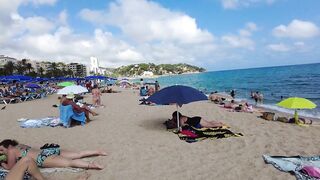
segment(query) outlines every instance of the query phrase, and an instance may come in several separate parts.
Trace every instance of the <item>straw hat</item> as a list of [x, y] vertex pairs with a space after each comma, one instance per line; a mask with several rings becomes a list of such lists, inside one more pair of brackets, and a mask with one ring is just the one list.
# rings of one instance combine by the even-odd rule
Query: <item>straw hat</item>
[[65, 97], [68, 99], [73, 99], [75, 97], [73, 93], [69, 94]]

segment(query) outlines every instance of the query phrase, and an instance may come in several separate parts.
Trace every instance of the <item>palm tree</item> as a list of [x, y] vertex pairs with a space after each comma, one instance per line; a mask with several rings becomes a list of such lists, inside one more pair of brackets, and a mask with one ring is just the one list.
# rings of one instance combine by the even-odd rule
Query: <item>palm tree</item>
[[42, 75], [43, 77], [44, 70], [41, 66], [38, 70], [38, 71], [41, 77]]
[[4, 71], [6, 72], [3, 72], [7, 75], [12, 75], [15, 69], [15, 66], [13, 62], [12, 61], [8, 61], [4, 66]]
[[31, 63], [27, 63], [26, 65], [26, 69], [28, 69], [28, 73], [29, 73], [32, 71], [30, 70], [34, 68], [32, 66]]

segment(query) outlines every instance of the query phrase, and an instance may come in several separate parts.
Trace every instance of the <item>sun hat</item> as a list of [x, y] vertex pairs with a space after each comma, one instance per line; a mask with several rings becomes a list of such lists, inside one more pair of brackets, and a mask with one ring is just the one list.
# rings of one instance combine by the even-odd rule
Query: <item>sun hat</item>
[[69, 94], [65, 97], [68, 99], [73, 99], [75, 97], [73, 93]]

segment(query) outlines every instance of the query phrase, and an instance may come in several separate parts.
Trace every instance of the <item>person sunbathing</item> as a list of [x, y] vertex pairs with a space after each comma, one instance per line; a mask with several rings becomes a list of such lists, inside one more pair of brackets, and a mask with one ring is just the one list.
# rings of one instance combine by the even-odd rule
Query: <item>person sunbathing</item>
[[13, 168], [19, 160], [25, 157], [30, 158], [36, 163], [38, 167], [46, 167], [50, 168], [59, 167], [70, 167], [88, 169], [95, 169], [100, 170], [104, 168], [103, 166], [94, 162], [87, 162], [81, 159], [81, 158], [93, 156], [107, 156], [106, 152], [98, 150], [89, 150], [76, 152], [74, 151], [61, 150], [59, 145], [55, 144], [46, 144], [39, 149], [33, 148], [27, 145], [19, 144], [16, 140], [6, 139], [0, 142], [0, 154], [4, 154], [7, 158], [6, 162], [2, 162], [1, 165], [3, 168], [9, 170]]
[[[187, 125], [192, 126], [196, 128], [208, 128], [221, 127], [225, 125], [221, 122], [213, 121], [208, 121], [204, 119], [203, 118], [198, 116], [192, 117], [185, 116], [180, 113], [179, 114], [179, 121], [181, 126], [183, 126]], [[176, 110], [172, 115], [172, 119], [176, 121], [177, 120], [177, 116], [178, 112]]]
[[[0, 178], [4, 178], [6, 180], [20, 180], [29, 179], [30, 175], [32, 178], [32, 179], [39, 180], [43, 180], [45, 179], [37, 165], [31, 158], [27, 157], [24, 157], [20, 159], [8, 173], [4, 174], [2, 174]], [[90, 174], [86, 172], [77, 177], [77, 180], [86, 180], [89, 178]]]
[[27, 172], [33, 179], [38, 180], [43, 180], [45, 179], [42, 174], [41, 174], [39, 169], [36, 164], [31, 158], [27, 157], [20, 158], [22, 159], [18, 161], [8, 173], [5, 177], [5, 180], [22, 180], [24, 179], [26, 175], [25, 173]]
[[66, 96], [63, 100], [61, 104], [64, 106], [71, 105], [73, 109], [76, 113], [80, 113], [84, 112], [87, 120], [87, 122], [91, 121], [89, 116], [90, 112], [93, 116], [97, 116], [99, 114], [93, 111], [87, 106], [83, 104], [80, 106], [76, 103], [73, 101], [74, 97], [74, 95], [72, 94], [70, 94]]

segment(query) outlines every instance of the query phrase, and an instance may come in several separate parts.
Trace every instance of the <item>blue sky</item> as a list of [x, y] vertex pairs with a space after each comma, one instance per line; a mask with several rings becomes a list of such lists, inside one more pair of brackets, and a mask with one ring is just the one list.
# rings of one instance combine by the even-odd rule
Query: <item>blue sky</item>
[[295, 64], [314, 63], [320, 62], [320, 1], [316, 0], [303, 1], [299, 0], [153, 0], [44, 0], [0, 0], [0, 54], [21, 58], [27, 58], [39, 60], [88, 63], [91, 56], [97, 57], [101, 65], [107, 67], [116, 67], [129, 64], [148, 62], [159, 64], [164, 63], [187, 63], [203, 67], [209, 70], [219, 70]]

